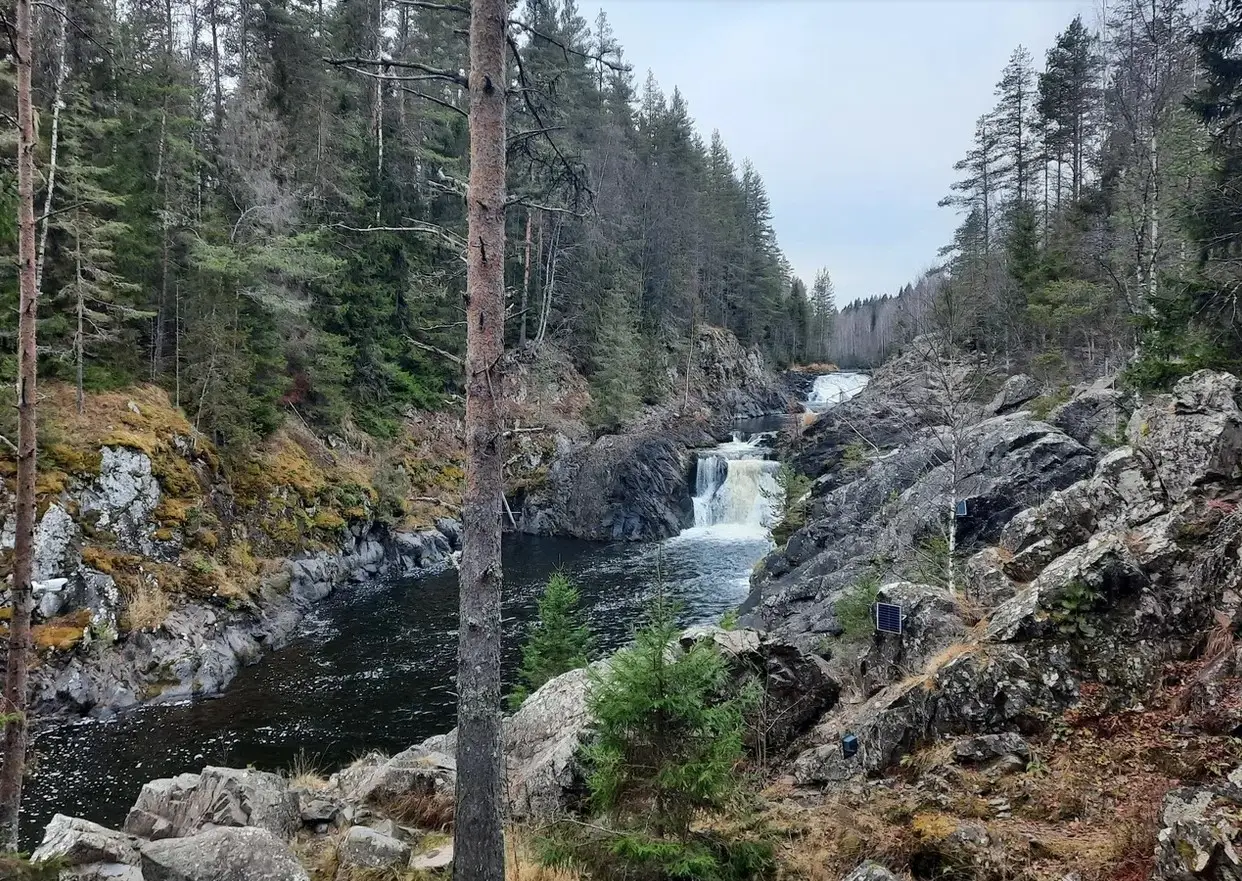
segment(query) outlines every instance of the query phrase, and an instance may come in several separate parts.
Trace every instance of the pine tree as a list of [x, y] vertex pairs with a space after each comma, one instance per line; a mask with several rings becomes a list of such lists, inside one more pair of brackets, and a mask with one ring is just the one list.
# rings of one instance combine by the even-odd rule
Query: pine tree
[[1070, 197], [1076, 201], [1081, 198], [1089, 147], [1097, 127], [1100, 70], [1103, 62], [1098, 50], [1098, 40], [1084, 25], [1081, 16], [1075, 16], [1065, 31], [1058, 35], [1055, 45], [1047, 51], [1046, 70], [1039, 75], [1037, 107], [1047, 156], [1056, 163], [1056, 206], [1060, 207], [1062, 199], [1062, 166], [1068, 163], [1070, 175]]
[[509, 697], [511, 708], [517, 708], [530, 695], [551, 679], [571, 670], [586, 666], [592, 645], [591, 633], [582, 618], [579, 592], [566, 575], [557, 571], [550, 577], [538, 604], [538, 621], [522, 648], [522, 661], [518, 672], [519, 682]]
[[999, 100], [994, 114], [998, 145], [1002, 158], [998, 174], [1013, 201], [1024, 203], [1032, 198], [1032, 185], [1037, 153], [1033, 120], [1036, 96], [1033, 63], [1029, 52], [1020, 45], [1012, 55], [996, 87], [996, 94]]

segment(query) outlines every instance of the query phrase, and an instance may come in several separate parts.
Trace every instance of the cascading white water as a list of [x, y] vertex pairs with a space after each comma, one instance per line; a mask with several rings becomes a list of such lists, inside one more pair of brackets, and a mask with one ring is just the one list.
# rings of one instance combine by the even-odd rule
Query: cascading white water
[[815, 379], [806, 403], [807, 409], [812, 412], [820, 412], [836, 405], [843, 403], [861, 392], [869, 382], [869, 377], [865, 374], [840, 372], [821, 375]]
[[765, 458], [758, 438], [744, 442], [735, 435], [735, 440], [698, 455], [694, 502], [695, 528], [729, 524], [766, 528], [772, 525], [777, 484], [775, 479], [778, 463]]

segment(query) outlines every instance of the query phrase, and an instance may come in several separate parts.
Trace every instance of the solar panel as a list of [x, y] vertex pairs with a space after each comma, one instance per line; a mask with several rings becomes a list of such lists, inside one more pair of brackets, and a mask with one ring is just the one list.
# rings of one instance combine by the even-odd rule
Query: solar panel
[[967, 501], [963, 499], [956, 502], [956, 517], [964, 517], [968, 516]]
[[877, 632], [900, 634], [902, 630], [902, 610], [900, 605], [886, 603], [875, 603], [875, 621]]

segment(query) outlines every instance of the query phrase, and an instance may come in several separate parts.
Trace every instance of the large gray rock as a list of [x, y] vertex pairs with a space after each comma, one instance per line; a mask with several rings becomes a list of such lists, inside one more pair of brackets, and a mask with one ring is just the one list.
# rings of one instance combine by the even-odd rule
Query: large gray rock
[[412, 747], [390, 758], [376, 764], [364, 763], [355, 768], [344, 771], [338, 776], [348, 800], [361, 804], [383, 805], [411, 795], [443, 796], [451, 798], [456, 784], [456, 766], [452, 751], [440, 752], [420, 745]]
[[1016, 515], [1002, 531], [999, 544], [1007, 554], [1002, 563], [1004, 572], [1016, 582], [1030, 582], [1054, 559], [1086, 541], [1097, 532], [1126, 529], [1144, 524], [1167, 511], [1167, 497], [1149, 460], [1128, 446], [1107, 454], [1101, 459], [1091, 477], [1052, 494], [1043, 502]]
[[[559, 815], [583, 793], [582, 769], [578, 757], [590, 722], [587, 706], [588, 669], [571, 670], [549, 681], [528, 698], [504, 724], [504, 743], [508, 773], [508, 793], [511, 816], [518, 818], [541, 818]], [[456, 747], [456, 730], [448, 734], [424, 741], [423, 748], [453, 753]]]
[[[687, 449], [693, 440], [661, 432], [605, 436], [588, 445], [567, 448], [557, 455], [544, 486], [529, 494], [524, 503], [521, 522], [523, 531], [544, 534], [562, 534], [590, 540], [646, 540], [670, 537], [694, 522], [689, 476], [693, 460]], [[700, 433], [693, 439], [705, 444], [711, 437]]]
[[283, 839], [289, 839], [301, 825], [300, 809], [297, 797], [282, 778], [274, 774], [252, 770], [215, 767], [206, 767], [201, 774], [188, 774], [152, 781], [144, 785], [135, 804], [127, 816], [123, 829], [128, 833], [155, 840], [184, 837], [209, 827], [251, 827], [263, 829]]
[[348, 832], [338, 851], [341, 861], [347, 865], [366, 868], [383, 869], [393, 867], [405, 867], [410, 860], [411, 850], [405, 843], [371, 828], [354, 826]]
[[952, 595], [944, 588], [906, 582], [885, 584], [876, 595], [877, 602], [895, 604], [902, 608], [902, 630], [900, 634], [876, 633], [859, 661], [859, 673], [863, 681], [866, 696], [873, 695], [892, 682], [921, 671], [938, 654], [963, 640], [967, 629], [959, 614], [958, 604]]
[[781, 748], [803, 732], [827, 709], [835, 704], [840, 694], [840, 685], [833, 679], [827, 663], [817, 655], [805, 652], [785, 640], [770, 637], [748, 628], [728, 630], [713, 626], [697, 626], [686, 630], [680, 637], [681, 644], [687, 648], [699, 641], [711, 641], [724, 655], [739, 686], [753, 681], [762, 684], [761, 715], [765, 720], [760, 741], [755, 731], [748, 736], [747, 747], [764, 753]]
[[81, 494], [81, 517], [93, 522], [96, 528], [114, 533], [121, 548], [150, 556], [157, 555], [153, 542], [154, 524], [151, 516], [160, 501], [160, 485], [153, 473], [151, 460], [144, 452], [123, 447], [104, 447], [101, 452], [100, 473], [93, 486]]
[[1242, 829], [1236, 820], [1242, 805], [1242, 788], [1231, 782], [1210, 786], [1173, 789], [1165, 798], [1161, 818], [1163, 827], [1159, 833], [1156, 851], [1156, 865], [1151, 881], [1238, 881], [1242, 876]]
[[141, 864], [144, 881], [309, 881], [308, 875], [285, 842], [264, 829], [223, 827], [204, 831], [191, 837], [170, 839], [148, 842], [141, 847]]
[[103, 864], [136, 866], [139, 861], [137, 841], [132, 837], [89, 821], [56, 813], [45, 829], [43, 841], [31, 856], [35, 863], [54, 861], [63, 866], [80, 866], [88, 864]]
[[991, 416], [1002, 415], [1018, 409], [1040, 395], [1043, 389], [1042, 384], [1033, 377], [1026, 374], [1019, 374], [1007, 378], [1001, 388], [985, 408], [985, 412]]
[[1098, 452], [1117, 446], [1120, 438], [1124, 436], [1132, 408], [1130, 397], [1115, 387], [1116, 377], [1105, 377], [1077, 391], [1070, 400], [1056, 407], [1048, 416], [1048, 422], [1066, 433], [1080, 443]]
[[[799, 785], [821, 785], [879, 773], [896, 766], [904, 755], [945, 736], [1037, 726], [1048, 713], [1062, 711], [1077, 701], [1078, 687], [1067, 651], [1054, 646], [1035, 648], [975, 644], [946, 659], [936, 667], [885, 688], [865, 703], [847, 707], [825, 717], [808, 739], [814, 745], [796, 757], [792, 771]], [[859, 750], [853, 757], [844, 756], [842, 738], [851, 734], [858, 738]]]
[[1237, 378], [1229, 374], [1201, 370], [1178, 382], [1171, 394], [1159, 396], [1154, 401], [1135, 412], [1128, 425], [1129, 443], [1152, 462], [1164, 490], [1173, 501], [1181, 500], [1191, 488], [1210, 482], [1236, 478], [1242, 461], [1242, 416], [1238, 404], [1242, 389]]
[[77, 544], [80, 539], [80, 530], [69, 513], [57, 503], [49, 505], [36, 527], [32, 578], [37, 581], [46, 581], [70, 576], [76, 570], [79, 559]]

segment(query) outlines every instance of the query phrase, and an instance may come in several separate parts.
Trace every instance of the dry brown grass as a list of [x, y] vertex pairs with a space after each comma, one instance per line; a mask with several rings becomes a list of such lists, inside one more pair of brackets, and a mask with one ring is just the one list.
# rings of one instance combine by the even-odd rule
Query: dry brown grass
[[140, 578], [138, 588], [127, 595], [121, 621], [122, 627], [129, 631], [154, 630], [162, 626], [172, 610], [172, 605], [168, 594], [152, 584], [145, 578]]
[[764, 816], [776, 839], [776, 852], [780, 876], [806, 881], [838, 881], [864, 860], [872, 859], [898, 871], [906, 865], [914, 846], [913, 836], [909, 826], [912, 816], [907, 806], [886, 789], [876, 789], [864, 798], [855, 798], [844, 794], [819, 806], [804, 808], [791, 804], [775, 804]]
[[445, 831], [451, 827], [455, 817], [455, 802], [452, 794], [427, 791], [411, 791], [387, 801], [382, 806], [383, 812], [404, 825], [431, 830]]
[[295, 756], [287, 774], [290, 784], [293, 786], [308, 790], [321, 790], [327, 787], [328, 781], [320, 767], [302, 750]]

